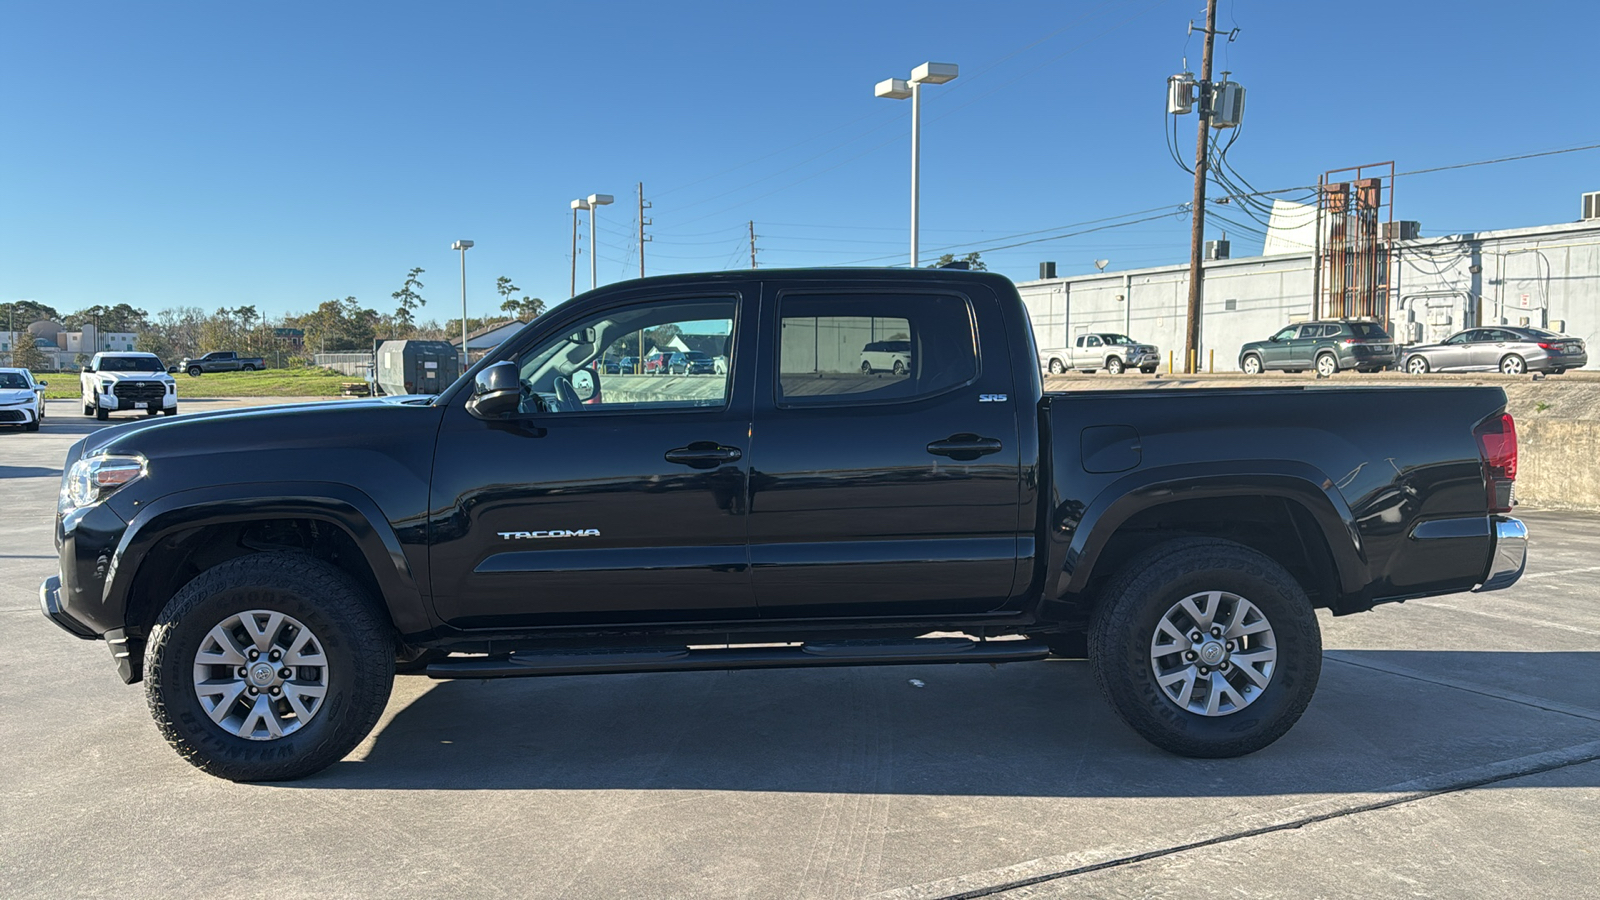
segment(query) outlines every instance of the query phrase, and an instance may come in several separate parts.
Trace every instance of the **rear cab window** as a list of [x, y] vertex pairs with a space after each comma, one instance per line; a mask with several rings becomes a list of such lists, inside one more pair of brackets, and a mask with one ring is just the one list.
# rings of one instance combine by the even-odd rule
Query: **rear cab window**
[[905, 402], [946, 392], [975, 381], [980, 370], [972, 307], [964, 297], [938, 294], [795, 294], [780, 297], [776, 400], [780, 407], [818, 406]]

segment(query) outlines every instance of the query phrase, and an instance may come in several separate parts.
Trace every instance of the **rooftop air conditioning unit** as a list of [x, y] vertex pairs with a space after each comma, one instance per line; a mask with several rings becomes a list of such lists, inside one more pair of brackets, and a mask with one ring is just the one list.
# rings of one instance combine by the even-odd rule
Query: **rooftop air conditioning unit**
[[1600, 220], [1600, 192], [1590, 192], [1582, 195], [1582, 220], [1587, 221]]
[[1204, 249], [1204, 257], [1209, 260], [1217, 260], [1230, 258], [1230, 242], [1226, 240], [1214, 240], [1205, 242]]
[[1387, 222], [1383, 224], [1384, 237], [1388, 240], [1414, 240], [1420, 238], [1420, 222], [1412, 220], [1403, 220], [1401, 221]]

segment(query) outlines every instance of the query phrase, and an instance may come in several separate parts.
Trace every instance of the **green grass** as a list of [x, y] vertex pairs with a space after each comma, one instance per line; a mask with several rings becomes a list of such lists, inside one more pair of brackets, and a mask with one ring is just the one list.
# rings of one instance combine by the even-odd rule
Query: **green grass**
[[[338, 397], [343, 383], [363, 380], [320, 368], [272, 370], [250, 372], [215, 373], [192, 377], [180, 373], [175, 376], [180, 404], [184, 398], [216, 398], [293, 396]], [[50, 383], [45, 395], [50, 399], [77, 399], [80, 395], [78, 373], [41, 373], [36, 376]]]

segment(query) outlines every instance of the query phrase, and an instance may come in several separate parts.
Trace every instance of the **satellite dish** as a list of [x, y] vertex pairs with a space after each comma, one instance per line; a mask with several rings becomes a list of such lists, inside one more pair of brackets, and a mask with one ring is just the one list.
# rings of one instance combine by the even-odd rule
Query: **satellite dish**
[[1109, 260], [1105, 259], [1094, 260], [1094, 265], [1099, 271], [1103, 272], [1109, 263]]

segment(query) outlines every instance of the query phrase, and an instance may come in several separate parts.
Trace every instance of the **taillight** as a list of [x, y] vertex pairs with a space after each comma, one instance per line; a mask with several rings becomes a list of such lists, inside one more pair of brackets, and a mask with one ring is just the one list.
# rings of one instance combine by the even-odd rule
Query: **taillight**
[[1518, 456], [1517, 438], [1513, 417], [1508, 413], [1486, 419], [1474, 428], [1483, 463], [1489, 513], [1504, 513], [1512, 510], [1512, 487], [1516, 477]]
[[1548, 350], [1552, 349], [1552, 344], [1548, 342], [1540, 342], [1536, 345], [1541, 349], [1549, 351]]

